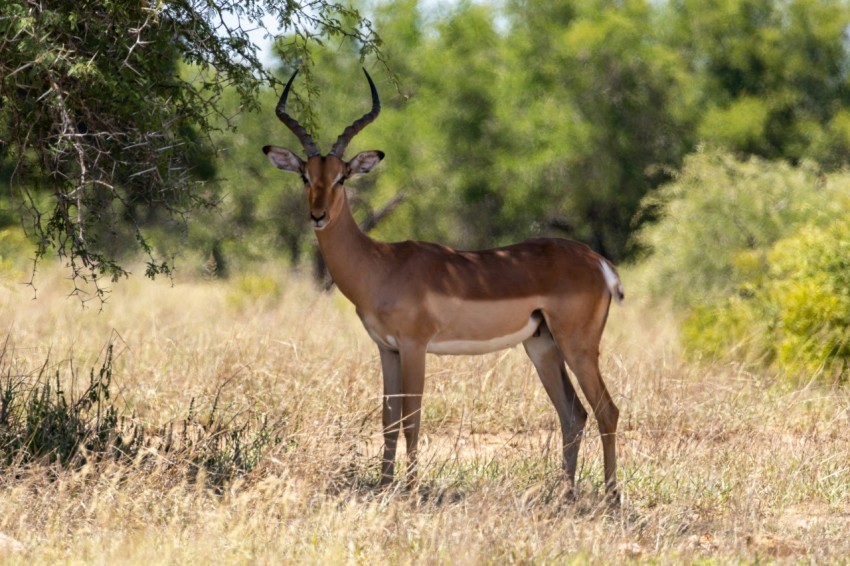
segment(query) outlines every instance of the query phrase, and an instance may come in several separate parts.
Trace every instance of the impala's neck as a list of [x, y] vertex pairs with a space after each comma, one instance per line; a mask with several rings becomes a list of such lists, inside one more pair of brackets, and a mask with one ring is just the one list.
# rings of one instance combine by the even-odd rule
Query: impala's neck
[[363, 304], [372, 287], [368, 274], [376, 274], [378, 266], [376, 264], [379, 258], [377, 251], [379, 244], [364, 234], [352, 216], [347, 197], [336, 219], [332, 219], [324, 229], [315, 231], [323, 259], [335, 283], [343, 294], [357, 306]]

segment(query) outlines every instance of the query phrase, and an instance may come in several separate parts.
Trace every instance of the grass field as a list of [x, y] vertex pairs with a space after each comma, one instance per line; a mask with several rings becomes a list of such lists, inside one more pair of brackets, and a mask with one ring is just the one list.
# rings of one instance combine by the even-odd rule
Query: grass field
[[307, 282], [270, 272], [227, 282], [149, 281], [137, 276], [117, 285], [105, 309], [82, 309], [59, 272], [47, 268], [39, 277], [38, 300], [10, 274], [0, 280], [0, 327], [8, 337], [0, 362], [5, 384], [21, 384], [58, 374], [64, 391], [80, 390], [104, 363], [108, 343], [114, 352], [110, 402], [121, 415], [116, 434], [144, 439], [134, 458], [77, 457], [69, 466], [7, 460], [0, 479], [0, 564], [92, 563], [103, 564], [453, 563], [609, 563], [850, 562], [850, 390], [803, 383], [791, 386], [732, 365], [698, 365], [679, 359], [671, 317], [643, 305], [638, 287], [624, 277], [629, 298], [623, 308], [613, 309], [600, 364], [621, 412], [618, 444], [623, 502], [619, 508], [607, 508], [603, 498], [600, 442], [592, 418], [580, 454], [577, 502], [565, 502], [559, 471], [559, 434], [555, 413], [521, 348], [480, 357], [429, 357], [423, 418], [422, 481], [416, 490], [377, 489], [380, 446], [380, 372], [377, 352], [343, 297], [315, 292]]

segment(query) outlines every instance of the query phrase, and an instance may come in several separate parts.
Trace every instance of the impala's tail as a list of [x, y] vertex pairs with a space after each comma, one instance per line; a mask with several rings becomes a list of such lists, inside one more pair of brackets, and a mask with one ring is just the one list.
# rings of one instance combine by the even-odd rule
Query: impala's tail
[[624, 297], [624, 291], [623, 286], [615, 270], [607, 260], [601, 258], [600, 263], [601, 270], [607, 287], [612, 297], [618, 305], [622, 304]]

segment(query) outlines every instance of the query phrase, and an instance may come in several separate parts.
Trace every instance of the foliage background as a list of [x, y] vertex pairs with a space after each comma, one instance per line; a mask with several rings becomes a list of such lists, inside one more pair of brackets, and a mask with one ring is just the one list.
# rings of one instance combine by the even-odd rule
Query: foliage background
[[[842, 561], [850, 554], [850, 436], [847, 382], [850, 327], [850, 213], [847, 2], [834, 0], [508, 1], [502, 3], [386, 1], [350, 6], [269, 0], [54, 2], [0, 0], [0, 325], [6, 332], [0, 350], [0, 562], [12, 564], [71, 562], [210, 562], [531, 563]], [[430, 238], [461, 247], [491, 246], [542, 234], [576, 237], [618, 261], [630, 300], [612, 313], [601, 356], [602, 372], [621, 412], [617, 441], [624, 503], [615, 510], [604, 503], [598, 430], [591, 418], [581, 451], [576, 501], [564, 499], [556, 414], [520, 348], [478, 357], [430, 357], [423, 414], [422, 481], [415, 489], [376, 489], [380, 455], [379, 360], [349, 303], [337, 293], [318, 291], [305, 270], [322, 277], [297, 177], [279, 175], [259, 150], [268, 143], [293, 146], [294, 138], [271, 114], [283, 80], [300, 67], [291, 107], [324, 147], [369, 105], [361, 64], [375, 77], [384, 101], [383, 115], [352, 142], [351, 153], [377, 147], [388, 153], [381, 166], [348, 189], [358, 219], [381, 239]], [[260, 61], [245, 32], [270, 11], [283, 26], [270, 65]], [[99, 277], [167, 270], [171, 280], [134, 278], [109, 287]], [[149, 15], [159, 14], [150, 42], [133, 43]], [[102, 309], [83, 309], [67, 292], [100, 298]], [[237, 14], [228, 29], [217, 8]]]
[[[292, 107], [324, 147], [369, 104], [359, 66], [364, 63], [375, 77], [385, 105], [380, 119], [355, 138], [349, 154], [375, 147], [388, 153], [379, 170], [355, 183], [350, 192], [357, 218], [376, 238], [437, 240], [463, 249], [496, 246], [538, 235], [563, 236], [582, 240], [617, 262], [638, 265], [641, 280], [660, 302], [669, 300], [682, 320], [682, 340], [693, 355], [743, 359], [826, 380], [847, 377], [847, 285], [841, 258], [847, 242], [839, 220], [847, 213], [847, 161], [850, 154], [849, 3], [837, 0], [755, 0], [583, 2], [427, 3], [405, 0], [348, 7], [324, 4], [312, 12], [296, 4], [219, 2], [214, 8], [233, 13], [240, 25], [231, 27], [211, 5], [188, 2], [158, 8], [114, 2], [87, 18], [74, 3], [55, 3], [38, 17], [27, 0], [5, 0], [0, 32], [4, 57], [0, 111], [0, 177], [10, 190], [2, 193], [0, 256], [20, 256], [22, 225], [37, 258], [56, 252], [67, 259], [77, 293], [104, 292], [98, 276], [119, 277], [141, 248], [149, 275], [169, 271], [177, 253], [189, 271], [217, 278], [247, 272], [266, 260], [326, 276], [305, 221], [300, 185], [267, 165], [258, 149], [268, 143], [293, 146], [293, 136], [270, 115], [282, 80], [301, 67]], [[269, 67], [262, 65], [244, 30], [271, 12], [283, 26]]]
[[[363, 222], [395, 197], [405, 200], [372, 231], [377, 238], [438, 240], [464, 249], [495, 246], [543, 234], [580, 239], [614, 260], [639, 265], [642, 281], [662, 303], [670, 299], [683, 320], [682, 338], [692, 355], [741, 359], [775, 366], [794, 375], [847, 379], [847, 317], [842, 267], [798, 254], [798, 266], [776, 266], [788, 242], [810, 230], [838, 222], [847, 213], [848, 101], [850, 5], [836, 2], [510, 2], [500, 7], [465, 2], [434, 8], [409, 0], [375, 5], [374, 18], [392, 74], [376, 73], [385, 104], [380, 120], [355, 139], [350, 153], [374, 147], [388, 152], [379, 170], [354, 186], [356, 214]], [[231, 239], [216, 240], [225, 262], [262, 257], [268, 248], [283, 250], [294, 267], [315, 255], [312, 236], [303, 227], [302, 196], [296, 179], [281, 178], [256, 158], [256, 146], [265, 142], [292, 143], [290, 134], [261, 113], [239, 115], [239, 137], [227, 137], [220, 171], [241, 181], [227, 186], [232, 200], [222, 210], [239, 229]], [[356, 43], [312, 50], [316, 73], [306, 87], [316, 133], [327, 142], [368, 105], [366, 85], [359, 73]], [[841, 256], [846, 236], [834, 229], [820, 236], [821, 254]], [[829, 281], [799, 278], [822, 268], [834, 274]], [[271, 108], [274, 94], [261, 106]]]

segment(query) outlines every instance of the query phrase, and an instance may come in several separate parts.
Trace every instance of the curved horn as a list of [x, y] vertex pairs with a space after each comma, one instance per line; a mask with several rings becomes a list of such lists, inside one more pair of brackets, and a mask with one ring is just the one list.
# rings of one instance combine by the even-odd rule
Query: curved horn
[[374, 83], [365, 68], [362, 68], [370, 86], [372, 98], [372, 109], [367, 113], [347, 127], [337, 140], [329, 154], [337, 157], [341, 159], [349, 142], [358, 133], [376, 118], [380, 112], [381, 106], [377, 90]]
[[319, 151], [312, 137], [302, 125], [288, 114], [285, 109], [287, 97], [292, 83], [299, 70], [296, 70], [290, 78], [276, 107], [275, 111], [277, 116], [296, 136], [301, 143], [306, 153], [308, 158], [319, 155]]

